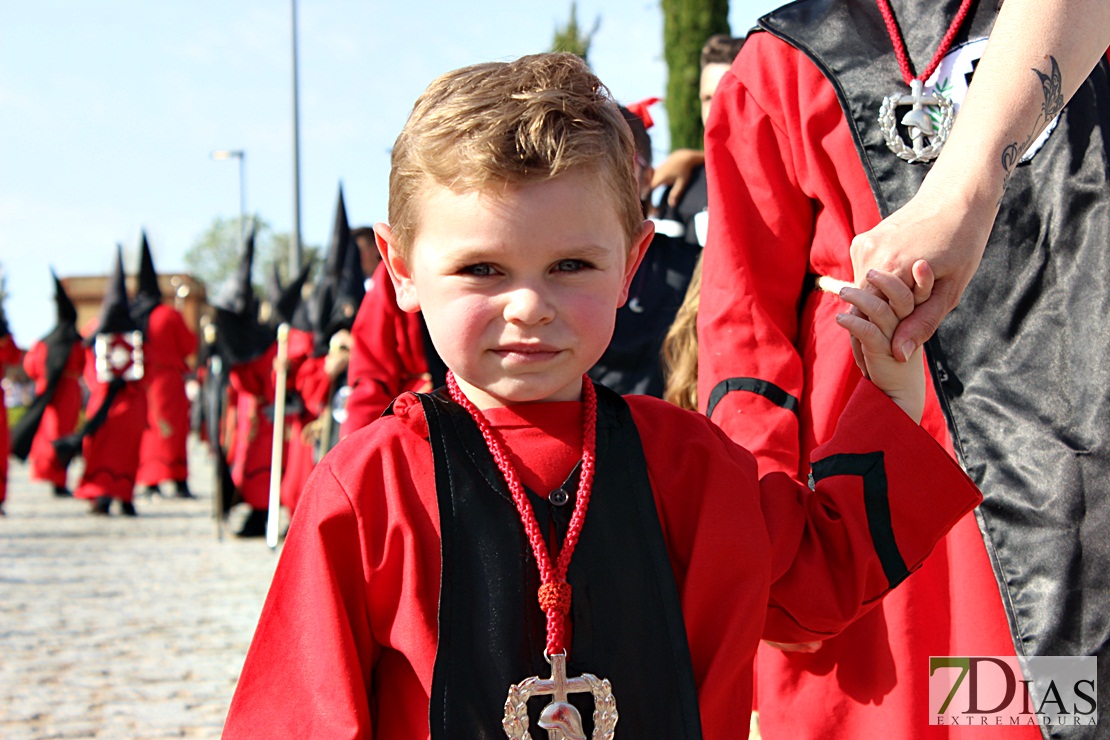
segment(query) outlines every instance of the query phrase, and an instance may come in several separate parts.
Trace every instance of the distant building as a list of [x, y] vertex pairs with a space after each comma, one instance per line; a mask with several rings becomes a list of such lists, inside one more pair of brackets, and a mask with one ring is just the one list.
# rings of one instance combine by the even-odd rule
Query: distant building
[[[187, 274], [159, 274], [158, 279], [164, 304], [171, 306], [181, 313], [188, 327], [199, 336], [201, 316], [210, 310], [207, 303], [207, 295], [204, 283]], [[80, 330], [90, 321], [97, 318], [109, 277], [105, 275], [91, 276], [73, 276], [60, 279], [77, 310], [77, 326]], [[129, 296], [134, 295], [137, 283], [137, 276], [127, 276], [126, 281]]]

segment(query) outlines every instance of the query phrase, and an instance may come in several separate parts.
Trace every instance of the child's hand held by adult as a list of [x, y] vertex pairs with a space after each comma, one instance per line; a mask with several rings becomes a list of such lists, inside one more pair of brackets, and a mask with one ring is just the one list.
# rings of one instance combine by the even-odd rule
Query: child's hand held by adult
[[915, 293], [894, 274], [871, 269], [866, 278], [869, 286], [880, 293], [876, 295], [867, 290], [854, 287], [844, 287], [839, 296], [854, 308], [853, 312], [838, 314], [837, 321], [858, 342], [867, 377], [916, 422], [920, 422], [924, 405], [924, 371], [920, 346], [911, 356], [909, 361], [902, 362], [891, 352], [891, 340], [900, 322], [915, 309]]

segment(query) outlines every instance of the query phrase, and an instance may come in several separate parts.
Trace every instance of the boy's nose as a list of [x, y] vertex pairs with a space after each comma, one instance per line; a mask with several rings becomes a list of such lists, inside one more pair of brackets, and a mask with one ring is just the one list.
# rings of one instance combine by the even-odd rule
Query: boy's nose
[[535, 286], [528, 285], [518, 287], [509, 292], [505, 306], [504, 315], [506, 321], [511, 323], [534, 324], [546, 323], [554, 317], [554, 307], [543, 291]]

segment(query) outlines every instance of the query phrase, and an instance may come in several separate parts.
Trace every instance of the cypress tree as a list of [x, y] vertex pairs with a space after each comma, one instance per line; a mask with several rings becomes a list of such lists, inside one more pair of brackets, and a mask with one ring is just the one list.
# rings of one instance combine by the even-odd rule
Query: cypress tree
[[578, 24], [576, 9], [576, 2], [572, 0], [570, 8], [570, 17], [566, 26], [556, 28], [554, 39], [552, 44], [551, 51], [572, 53], [578, 56], [588, 63], [588, 54], [592, 39], [600, 27], [600, 16], [596, 19], [592, 28], [586, 33]]
[[711, 35], [719, 33], [730, 34], [728, 18], [729, 6], [728, 0], [662, 0], [664, 19], [664, 53], [668, 71], [665, 102], [668, 116], [671, 149], [684, 148], [702, 149], [704, 131], [700, 116], [699, 89], [701, 47]]

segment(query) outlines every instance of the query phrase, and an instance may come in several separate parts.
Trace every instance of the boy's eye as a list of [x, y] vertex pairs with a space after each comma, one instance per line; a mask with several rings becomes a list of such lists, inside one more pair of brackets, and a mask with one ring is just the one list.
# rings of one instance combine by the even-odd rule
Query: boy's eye
[[479, 263], [464, 267], [461, 271], [464, 274], [478, 276], [489, 276], [494, 274], [494, 270], [492, 266], [486, 263]]
[[585, 261], [577, 259], [565, 259], [556, 263], [555, 270], [559, 272], [575, 272], [582, 271], [590, 266]]

